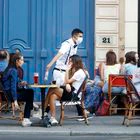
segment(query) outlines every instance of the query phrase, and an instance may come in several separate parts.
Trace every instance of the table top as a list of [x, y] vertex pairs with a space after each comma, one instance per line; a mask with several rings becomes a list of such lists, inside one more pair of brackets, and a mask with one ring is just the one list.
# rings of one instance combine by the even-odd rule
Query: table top
[[51, 84], [47, 85], [43, 84], [29, 84], [28, 87], [33, 88], [52, 88], [59, 87], [55, 84]]

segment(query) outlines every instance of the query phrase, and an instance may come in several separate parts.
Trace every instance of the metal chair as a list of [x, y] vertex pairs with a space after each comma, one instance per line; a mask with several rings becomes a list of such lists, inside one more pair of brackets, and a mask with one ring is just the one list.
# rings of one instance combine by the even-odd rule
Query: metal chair
[[[125, 123], [127, 127], [128, 125], [129, 127], [130, 121], [130, 120], [135, 119], [140, 119], [140, 117], [137, 117], [133, 115], [133, 111], [140, 110], [140, 108], [137, 108], [137, 107], [140, 103], [140, 96], [131, 79], [129, 78], [131, 77], [125, 76], [125, 80], [127, 93], [127, 103], [128, 101], [127, 105], [127, 109], [125, 113], [124, 119], [122, 124], [124, 125]], [[127, 119], [127, 123], [126, 121]]]

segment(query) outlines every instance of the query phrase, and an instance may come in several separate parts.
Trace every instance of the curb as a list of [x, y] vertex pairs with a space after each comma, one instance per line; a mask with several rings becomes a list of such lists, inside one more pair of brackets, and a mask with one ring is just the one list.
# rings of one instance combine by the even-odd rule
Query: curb
[[34, 131], [24, 130], [20, 131], [22, 130], [0, 130], [0, 135], [7, 135], [16, 134], [20, 135], [20, 134], [24, 135], [22, 134], [31, 135], [36, 135], [41, 134], [51, 136], [140, 136], [140, 133], [125, 133], [119, 132], [121, 133], [117, 133], [111, 132], [113, 133], [101, 132], [103, 133], [88, 131], [90, 132], [76, 131], [70, 131], [72, 130], [68, 131], [50, 131], [43, 129], [45, 130], [37, 131], [39, 130]]

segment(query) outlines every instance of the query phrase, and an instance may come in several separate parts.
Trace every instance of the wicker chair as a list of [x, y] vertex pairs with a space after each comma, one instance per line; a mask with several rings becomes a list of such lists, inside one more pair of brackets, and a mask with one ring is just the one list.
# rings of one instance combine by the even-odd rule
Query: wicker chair
[[[125, 113], [124, 119], [122, 124], [124, 125], [125, 123], [127, 127], [128, 125], [129, 127], [130, 121], [130, 120], [135, 119], [140, 119], [140, 117], [135, 117], [137, 116], [133, 115], [133, 112], [137, 111], [135, 110], [140, 110], [140, 108], [137, 108], [137, 107], [140, 103], [140, 96], [133, 83], [132, 84], [132, 80], [127, 76], [125, 76], [126, 87], [127, 93], [127, 99], [128, 103], [126, 112]], [[127, 119], [127, 123], [126, 121]]]
[[86, 80], [85, 79], [81, 86], [79, 90], [78, 91], [77, 96], [81, 91], [82, 93], [82, 98], [78, 100], [73, 100], [73, 99], [70, 101], [61, 101], [63, 100], [60, 101], [61, 107], [60, 117], [59, 124], [62, 125], [64, 120], [64, 118], [70, 118], [70, 119], [74, 118], [78, 118], [80, 116], [64, 116], [64, 108], [67, 104], [68, 106], [70, 102], [74, 104], [80, 104], [81, 108], [82, 108], [82, 112], [85, 123], [86, 124], [88, 125], [88, 121], [87, 116], [85, 109], [84, 102], [84, 97], [85, 89], [84, 91], [85, 87]]
[[[17, 116], [16, 117], [14, 103], [8, 100], [8, 99], [7, 95], [3, 89], [2, 80], [2, 74], [0, 74], [0, 119], [17, 119], [18, 121], [22, 121], [23, 119], [23, 113], [22, 109], [19, 109], [18, 111], [19, 115]], [[9, 116], [3, 114], [2, 112], [6, 112], [10, 110], [12, 110], [12, 117], [11, 115]], [[22, 104], [22, 102], [19, 103]]]

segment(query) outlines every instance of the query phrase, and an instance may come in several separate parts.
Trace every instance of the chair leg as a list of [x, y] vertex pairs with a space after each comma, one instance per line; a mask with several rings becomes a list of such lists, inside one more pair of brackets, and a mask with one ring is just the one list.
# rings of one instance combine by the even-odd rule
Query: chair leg
[[12, 113], [13, 119], [15, 116], [15, 107], [13, 102], [12, 104]]
[[123, 125], [124, 125], [127, 118], [128, 118], [129, 108], [129, 103], [128, 102], [124, 102], [125, 108], [126, 108], [123, 121], [122, 124]]
[[130, 123], [130, 121], [132, 118], [132, 110], [133, 112], [132, 107], [133, 106], [131, 102], [130, 107], [128, 113], [128, 117], [126, 125], [128, 127]]
[[19, 113], [19, 121], [18, 119], [19, 122], [23, 121], [24, 115], [24, 114], [21, 110]]
[[129, 110], [127, 110], [126, 109], [124, 118], [122, 124], [123, 125], [124, 125], [127, 118], [128, 118], [128, 114]]
[[62, 102], [61, 104], [61, 112], [60, 117], [59, 124], [62, 126], [64, 119], [64, 106]]
[[81, 105], [83, 113], [83, 117], [85, 120], [85, 124], [89, 125], [87, 124], [89, 124], [87, 117], [86, 111], [85, 110], [84, 101], [81, 101]]

